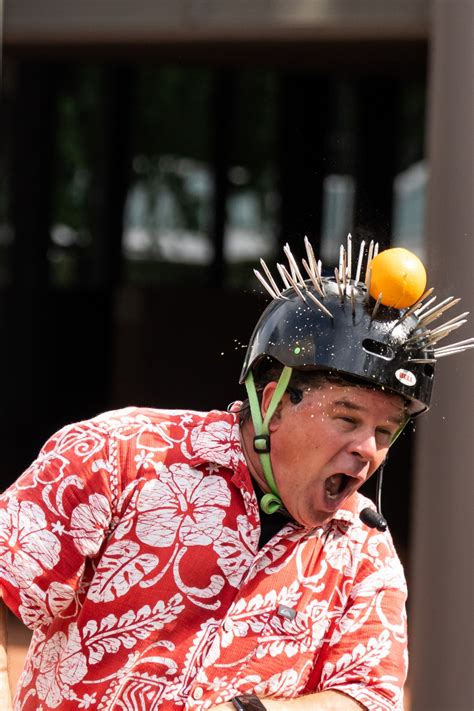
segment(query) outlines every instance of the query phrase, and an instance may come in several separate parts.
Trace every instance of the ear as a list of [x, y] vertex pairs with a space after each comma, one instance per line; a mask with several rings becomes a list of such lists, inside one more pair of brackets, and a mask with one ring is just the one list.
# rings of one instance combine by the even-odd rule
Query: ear
[[[268, 409], [274, 393], [277, 386], [276, 382], [272, 381], [266, 385], [262, 393], [261, 406], [262, 413], [263, 417], [264, 417]], [[280, 400], [274, 413], [270, 421], [269, 426], [269, 431], [271, 432], [276, 430], [280, 421], [282, 405], [282, 400]]]

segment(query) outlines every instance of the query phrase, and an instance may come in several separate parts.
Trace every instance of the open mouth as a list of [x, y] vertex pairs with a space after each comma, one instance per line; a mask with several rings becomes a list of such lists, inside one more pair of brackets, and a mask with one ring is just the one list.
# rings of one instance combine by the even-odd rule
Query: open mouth
[[326, 494], [329, 499], [335, 499], [341, 496], [348, 488], [350, 480], [350, 477], [343, 473], [339, 473], [331, 476], [326, 480], [325, 484], [325, 488]]

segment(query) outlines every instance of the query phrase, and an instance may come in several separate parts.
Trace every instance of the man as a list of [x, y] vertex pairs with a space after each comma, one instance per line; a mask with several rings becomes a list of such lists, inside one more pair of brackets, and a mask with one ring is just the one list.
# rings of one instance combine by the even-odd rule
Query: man
[[309, 245], [306, 282], [288, 251], [290, 271], [282, 270], [285, 288], [282, 293], [265, 268], [272, 301], [255, 327], [240, 380], [248, 387], [248, 403], [234, 403], [227, 412], [164, 411], [146, 408], [127, 408], [67, 426], [48, 440], [36, 461], [0, 499], [0, 581], [5, 602], [34, 633], [15, 701], [17, 709], [161, 709], [306, 708], [339, 711], [402, 709], [402, 691], [406, 673], [405, 580], [382, 516], [357, 490], [382, 464], [390, 446], [410, 417], [428, 408], [436, 357], [436, 331], [428, 331], [419, 312], [428, 313], [426, 300], [400, 311], [370, 298], [369, 286], [350, 279], [350, 268], [344, 262], [342, 279], [322, 278]]

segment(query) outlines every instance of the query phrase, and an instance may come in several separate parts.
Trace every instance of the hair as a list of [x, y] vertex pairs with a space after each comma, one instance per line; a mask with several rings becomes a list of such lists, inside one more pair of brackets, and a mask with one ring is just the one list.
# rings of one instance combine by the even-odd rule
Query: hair
[[[380, 387], [357, 377], [326, 369], [308, 368], [294, 368], [286, 390], [292, 394], [311, 389], [319, 389], [327, 385], [340, 386], [347, 386], [372, 390], [380, 390]], [[255, 385], [259, 401], [264, 389], [268, 383], [278, 381], [284, 366], [277, 359], [265, 356], [256, 362], [252, 368], [253, 372]], [[240, 409], [242, 422], [247, 421], [251, 417], [249, 401], [245, 399]], [[401, 396], [404, 401], [408, 408], [409, 401]]]

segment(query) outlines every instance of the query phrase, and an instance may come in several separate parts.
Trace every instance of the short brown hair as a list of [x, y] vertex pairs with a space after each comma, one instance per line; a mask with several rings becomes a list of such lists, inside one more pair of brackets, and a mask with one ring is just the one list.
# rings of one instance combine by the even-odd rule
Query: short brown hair
[[[291, 392], [300, 391], [311, 388], [318, 389], [326, 385], [349, 386], [376, 390], [380, 389], [377, 385], [352, 376], [325, 369], [305, 368], [293, 369], [287, 390]], [[259, 400], [266, 385], [271, 382], [278, 382], [283, 366], [275, 359], [265, 356], [254, 365], [253, 370], [255, 386]], [[241, 417], [242, 421], [250, 420], [250, 408], [248, 399], [241, 404]]]

